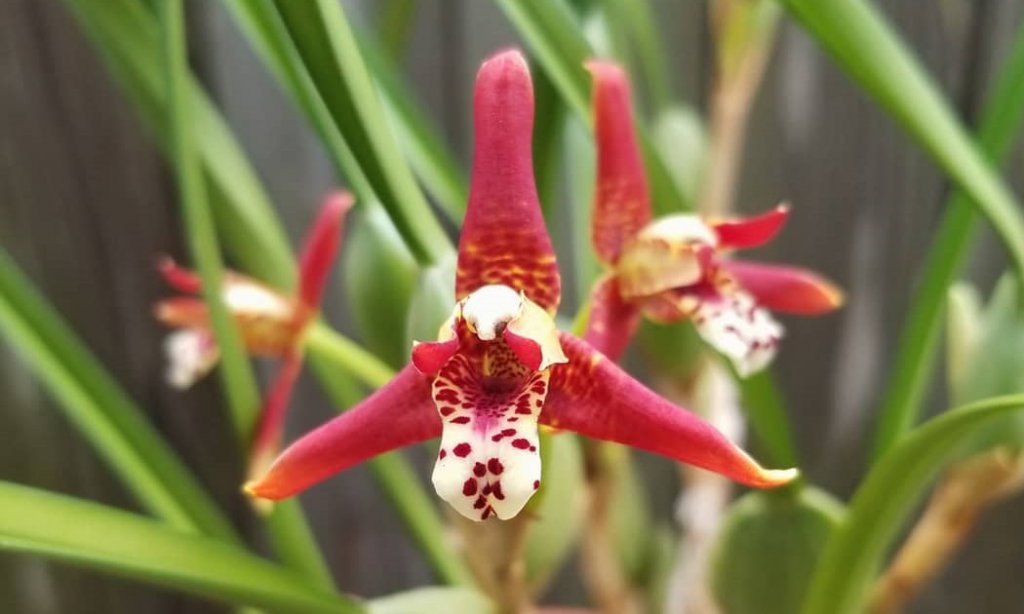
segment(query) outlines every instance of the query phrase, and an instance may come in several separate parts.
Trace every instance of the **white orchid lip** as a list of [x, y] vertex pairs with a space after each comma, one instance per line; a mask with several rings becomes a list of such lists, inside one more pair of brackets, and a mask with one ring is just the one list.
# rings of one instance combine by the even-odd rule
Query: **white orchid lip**
[[524, 300], [521, 294], [508, 286], [494, 284], [481, 287], [466, 298], [462, 305], [461, 311], [463, 319], [476, 334], [480, 340], [491, 341], [495, 339], [502, 333], [509, 322], [519, 317], [523, 310]]

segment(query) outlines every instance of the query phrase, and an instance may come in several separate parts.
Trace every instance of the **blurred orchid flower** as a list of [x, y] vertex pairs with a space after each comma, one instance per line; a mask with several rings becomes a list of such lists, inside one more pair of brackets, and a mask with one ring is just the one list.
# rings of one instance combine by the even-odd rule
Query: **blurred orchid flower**
[[627, 347], [642, 314], [662, 324], [690, 319], [706, 342], [730, 359], [742, 376], [763, 369], [772, 360], [783, 331], [767, 310], [806, 315], [822, 314], [840, 306], [843, 299], [840, 289], [812, 272], [793, 267], [743, 262], [728, 258], [730, 250], [755, 248], [773, 239], [788, 218], [789, 209], [785, 204], [757, 217], [714, 221], [691, 214], [670, 215], [652, 222], [648, 185], [634, 129], [628, 79], [622, 69], [612, 62], [593, 60], [585, 64], [594, 79], [593, 100], [598, 162], [591, 237], [598, 257], [610, 270], [593, 289], [591, 314], [585, 339], [615, 361]]
[[776, 487], [795, 478], [797, 470], [765, 470], [711, 426], [654, 394], [580, 339], [557, 330], [553, 318], [560, 299], [560, 275], [540, 210], [532, 169], [533, 92], [527, 65], [518, 51], [498, 53], [483, 64], [477, 78], [474, 102], [475, 146], [470, 197], [459, 245], [455, 310], [441, 328], [437, 341], [414, 344], [411, 363], [368, 399], [295, 442], [274, 462], [266, 476], [245, 486], [252, 496], [273, 499], [287, 498], [340, 471], [376, 455], [438, 436], [442, 437], [432, 480], [439, 495], [467, 519], [511, 518], [521, 510], [541, 483], [538, 424], [637, 447], [715, 471], [753, 487]]
[[[344, 191], [328, 195], [304, 244], [300, 262], [298, 291], [296, 296], [286, 295], [244, 275], [231, 272], [224, 277], [223, 300], [239, 328], [245, 348], [252, 355], [278, 358], [282, 361], [261, 410], [251, 449], [250, 471], [253, 475], [262, 472], [271, 458], [279, 451], [284, 419], [290, 395], [301, 368], [303, 335], [318, 313], [328, 273], [337, 253], [345, 215], [354, 202], [352, 196]], [[183, 390], [211, 371], [220, 357], [211, 326], [208, 308], [201, 297], [202, 283], [196, 274], [165, 258], [160, 264], [160, 271], [169, 285], [185, 295], [162, 300], [157, 304], [155, 312], [158, 320], [175, 329], [166, 339], [165, 345], [168, 361], [167, 379], [170, 385]]]

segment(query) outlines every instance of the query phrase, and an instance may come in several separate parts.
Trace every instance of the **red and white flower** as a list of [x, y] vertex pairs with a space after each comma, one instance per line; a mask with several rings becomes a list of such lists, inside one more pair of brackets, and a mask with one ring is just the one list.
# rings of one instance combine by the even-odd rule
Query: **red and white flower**
[[440, 436], [441, 442], [432, 478], [438, 494], [463, 515], [474, 520], [515, 517], [539, 487], [541, 478], [538, 424], [640, 448], [715, 471], [752, 487], [775, 487], [794, 479], [797, 470], [765, 470], [707, 423], [656, 395], [582, 340], [557, 330], [553, 318], [560, 299], [560, 278], [555, 255], [541, 215], [532, 169], [531, 136], [533, 120], [532, 86], [526, 63], [517, 51], [505, 51], [485, 61], [478, 75], [474, 102], [475, 146], [469, 203], [459, 245], [456, 290], [457, 305], [436, 340], [414, 345], [411, 362], [393, 380], [355, 407], [293, 443], [273, 464], [267, 474], [245, 486], [253, 496], [271, 499], [287, 498], [342, 470], [384, 452]]
[[[353, 197], [344, 191], [328, 195], [304, 244], [299, 267], [299, 288], [294, 296], [277, 291], [254, 279], [231, 271], [224, 278], [222, 299], [238, 326], [244, 346], [249, 354], [281, 359], [281, 364], [264, 402], [254, 436], [249, 470], [254, 474], [264, 470], [268, 461], [279, 451], [285, 414], [292, 389], [301, 369], [303, 354], [302, 348], [305, 331], [317, 316], [328, 273], [338, 251], [344, 218], [353, 203]], [[158, 320], [175, 329], [165, 340], [168, 361], [167, 380], [174, 388], [187, 388], [208, 373], [219, 361], [219, 352], [211, 326], [209, 309], [201, 297], [202, 283], [194, 272], [181, 268], [167, 257], [160, 264], [160, 271], [169, 285], [185, 295], [162, 300], [156, 306], [155, 313]]]
[[784, 331], [768, 310], [805, 315], [823, 314], [842, 305], [842, 293], [832, 284], [812, 272], [793, 267], [750, 263], [731, 259], [733, 250], [754, 248], [770, 241], [781, 230], [790, 210], [785, 204], [757, 217], [745, 219], [709, 220], [693, 214], [676, 214], [652, 221], [648, 185], [633, 125], [629, 82], [623, 70], [613, 63], [594, 60], [586, 64], [594, 79], [593, 100], [598, 162], [591, 237], [597, 254], [610, 271], [597, 283], [592, 296], [592, 311], [586, 339], [612, 359], [617, 359], [628, 345], [642, 314], [655, 321], [665, 323], [690, 320], [707, 343], [729, 358], [742, 376], [763, 369], [772, 360]]

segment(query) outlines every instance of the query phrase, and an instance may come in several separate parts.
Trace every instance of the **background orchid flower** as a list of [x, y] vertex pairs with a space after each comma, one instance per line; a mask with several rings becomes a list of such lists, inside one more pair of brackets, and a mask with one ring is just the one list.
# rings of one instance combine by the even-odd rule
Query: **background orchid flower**
[[273, 499], [288, 498], [335, 473], [378, 454], [440, 436], [441, 442], [432, 478], [438, 494], [468, 519], [483, 520], [495, 515], [503, 520], [517, 515], [541, 483], [538, 424], [640, 448], [718, 472], [752, 487], [775, 487], [795, 478], [796, 470], [765, 470], [707, 423], [654, 394], [585, 342], [556, 329], [553, 317], [560, 299], [560, 278], [555, 255], [541, 215], [532, 169], [533, 90], [526, 62], [517, 50], [498, 53], [483, 64], [477, 78], [474, 102], [475, 142], [470, 195], [459, 246], [455, 310], [441, 328], [437, 341], [415, 344], [410, 363], [392, 381], [358, 405], [292, 444], [261, 479], [246, 485], [252, 496]]
[[598, 162], [592, 224], [592, 240], [598, 257], [610, 270], [593, 289], [591, 317], [585, 339], [614, 360], [621, 355], [636, 329], [641, 314], [661, 323], [691, 320], [704, 340], [731, 360], [742, 376], [758, 371], [770, 362], [784, 331], [767, 310], [814, 316], [834, 309], [842, 303], [842, 294], [833, 284], [813, 273], [800, 268], [738, 261], [728, 257], [732, 250], [754, 248], [768, 242], [779, 232], [790, 209], [784, 204], [762, 215], [745, 219], [707, 220], [693, 214], [676, 214], [652, 221], [649, 190], [634, 129], [628, 79], [622, 69], [612, 62], [593, 60], [586, 65], [593, 78], [593, 104]]
[[[265, 399], [253, 440], [250, 463], [252, 472], [259, 472], [279, 449], [285, 413], [290, 395], [301, 368], [303, 335], [318, 313], [327, 276], [338, 251], [344, 217], [353, 204], [353, 197], [348, 192], [337, 192], [326, 197], [317, 218], [304, 242], [299, 267], [299, 287], [295, 296], [290, 296], [271, 288], [256, 280], [234, 272], [224, 277], [223, 300], [239, 328], [246, 350], [253, 355], [279, 358], [282, 362]], [[168, 335], [165, 344], [168, 361], [167, 380], [174, 387], [187, 388], [213, 368], [219, 357], [207, 306], [198, 295], [201, 291], [201, 282], [196, 274], [179, 266], [168, 258], [161, 262], [159, 269], [170, 286], [187, 295], [161, 300], [155, 310], [157, 319], [176, 330]]]

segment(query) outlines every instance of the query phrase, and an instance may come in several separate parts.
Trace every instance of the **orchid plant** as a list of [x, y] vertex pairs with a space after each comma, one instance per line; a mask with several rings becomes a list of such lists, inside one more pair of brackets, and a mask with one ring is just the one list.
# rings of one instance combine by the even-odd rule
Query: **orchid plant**
[[[480, 65], [473, 94], [473, 153], [468, 181], [393, 66], [416, 2], [385, 3], [383, 33], [350, 22], [343, 2], [223, 0], [246, 37], [312, 128], [347, 189], [327, 195], [296, 258], [267, 195], [225, 121], [188, 68], [182, 0], [64, 0], [169, 159], [177, 180], [190, 269], [164, 257], [158, 271], [178, 295], [157, 300], [154, 316], [167, 327], [165, 382], [182, 393], [216, 368], [245, 466], [246, 523], [264, 535], [259, 548], [217, 502], [242, 493], [207, 493], [204, 467], [190, 467], [6, 253], [0, 249], [0, 331], [140, 505], [139, 514], [0, 481], [0, 551], [29, 553], [260, 611], [515, 613], [564, 611], [539, 606], [553, 577], [576, 551], [590, 612], [682, 611], [757, 614], [893, 612], [905, 607], [970, 536], [965, 525], [1023, 488], [1019, 419], [1024, 399], [1013, 370], [1024, 270], [1024, 215], [989, 161], [1005, 158], [1024, 109], [1024, 35], [1018, 38], [973, 141], [892, 29], [868, 0], [711, 0], [712, 88], [706, 119], [670, 99], [665, 56], [649, 3], [495, 0], [527, 48], [498, 51]], [[775, 240], [792, 212], [787, 203], [748, 218], [733, 211], [746, 123], [783, 14], [791, 15], [931, 157], [956, 186], [923, 267], [878, 413], [873, 456], [850, 501], [840, 502], [795, 468], [764, 468], [741, 448], [740, 429], [716, 429], [716, 411], [752, 426], [752, 445], [768, 466], [799, 465], [784, 400], [769, 368], [785, 332], [774, 314], [825, 315], [844, 303], [840, 287], [808, 269], [733, 257]], [[295, 495], [365, 462], [439, 585], [363, 601], [341, 591]], [[388, 296], [388, 310], [362, 318], [351, 340], [320, 315], [350, 209], [386, 230], [360, 235], [358, 261], [377, 268], [347, 288], [348, 299], [366, 308], [370, 296]], [[975, 218], [993, 227], [1013, 265], [988, 309], [960, 285], [949, 324], [942, 318], [946, 295], [969, 251]], [[339, 415], [292, 442], [285, 428], [293, 389], [307, 359]], [[665, 341], [672, 367], [652, 376], [626, 354], [645, 319], [697, 334]], [[965, 404], [918, 425], [942, 329], [947, 332], [952, 395]], [[678, 484], [640, 479], [628, 447], [688, 466]], [[594, 152], [594, 190], [584, 198], [555, 198], [551, 178], [578, 172]], [[426, 319], [432, 331], [406, 340], [410, 360], [394, 372], [375, 345], [417, 330]], [[663, 525], [643, 495], [681, 487], [678, 526]], [[682, 116], [696, 123], [672, 144], [687, 155], [658, 148], [671, 122]], [[576, 290], [562, 306], [563, 286], [555, 249], [570, 254]], [[687, 566], [672, 562], [687, 534], [704, 534]], [[270, 359], [276, 372], [261, 391], [249, 359]], [[427, 448], [433, 466], [428, 485], [406, 448]], [[715, 480], [714, 505], [702, 506], [693, 474]], [[919, 517], [914, 516], [934, 475], [945, 475]], [[752, 489], [736, 499], [722, 477]], [[697, 368], [678, 358], [684, 353], [702, 356]], [[325, 497], [323, 505], [341, 509], [347, 499]], [[419, 276], [415, 289], [387, 287]]]

